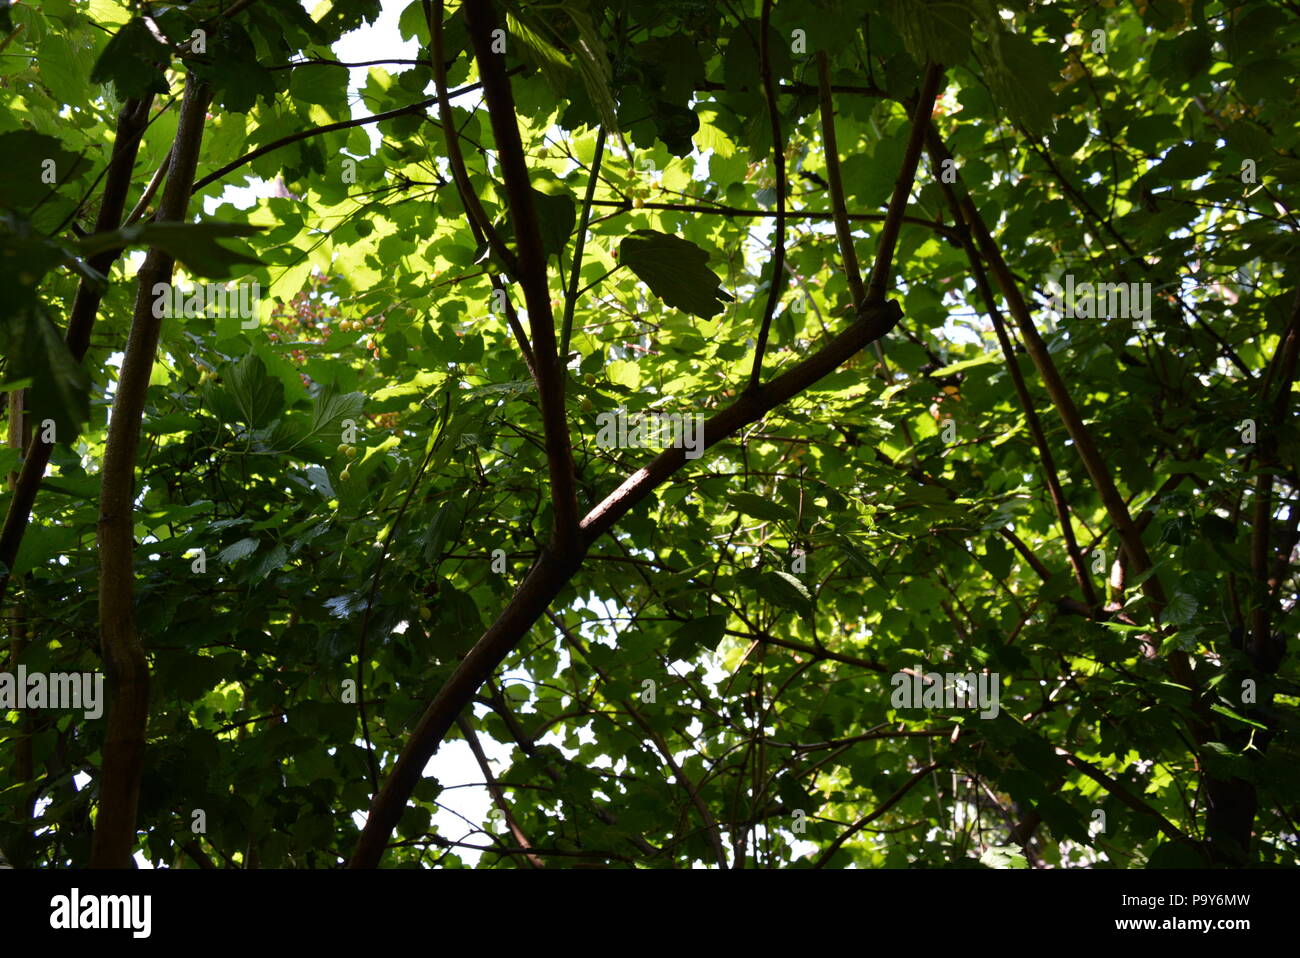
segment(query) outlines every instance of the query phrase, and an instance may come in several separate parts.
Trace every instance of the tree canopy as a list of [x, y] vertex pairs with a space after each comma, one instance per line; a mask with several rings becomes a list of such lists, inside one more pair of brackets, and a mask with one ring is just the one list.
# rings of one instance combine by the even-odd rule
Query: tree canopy
[[[0, 846], [15, 865], [250, 867], [1139, 867], [1297, 865], [1296, 548], [1300, 538], [1294, 384], [1300, 341], [1300, 259], [1293, 188], [1300, 173], [1300, 7], [1261, 0], [776, 0], [319, 0], [4, 0], [0, 14], [0, 341], [9, 420], [0, 551], [6, 675], [103, 674], [105, 709], [3, 697]], [[466, 822], [441, 811], [466, 786], [482, 790], [492, 811]], [[458, 779], [438, 746], [466, 742], [473, 771]], [[374, 61], [342, 60], [339, 47], [379, 35]]]

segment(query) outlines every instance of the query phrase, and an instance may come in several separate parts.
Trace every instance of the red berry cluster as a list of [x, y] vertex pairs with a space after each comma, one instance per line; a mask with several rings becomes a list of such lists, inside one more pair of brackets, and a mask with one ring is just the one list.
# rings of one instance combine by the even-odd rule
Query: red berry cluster
[[[325, 300], [332, 278], [315, 272], [308, 281], [308, 286], [293, 297], [289, 304], [278, 304], [271, 317], [271, 328], [267, 334], [271, 342], [285, 341], [297, 344], [325, 344], [334, 330], [340, 327], [341, 308], [337, 305], [329, 305]], [[307, 361], [307, 354], [303, 348], [292, 348], [288, 354], [295, 364], [301, 365]]]

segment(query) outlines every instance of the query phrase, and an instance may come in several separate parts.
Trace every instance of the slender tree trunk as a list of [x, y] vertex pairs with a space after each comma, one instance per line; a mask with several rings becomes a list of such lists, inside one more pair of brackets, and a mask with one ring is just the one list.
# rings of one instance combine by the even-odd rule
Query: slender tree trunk
[[[140, 270], [134, 314], [115, 394], [102, 471], [98, 537], [100, 553], [99, 600], [101, 639], [110, 696], [97, 817], [91, 853], [91, 867], [130, 868], [136, 835], [136, 820], [149, 702], [148, 662], [135, 628], [133, 602], [134, 570], [134, 474], [144, 405], [163, 320], [153, 314], [155, 284], [170, 282], [174, 263], [170, 255], [151, 248]], [[209, 91], [191, 75], [187, 80], [171, 162], [158, 213], [159, 222], [185, 220], [198, 159]]]

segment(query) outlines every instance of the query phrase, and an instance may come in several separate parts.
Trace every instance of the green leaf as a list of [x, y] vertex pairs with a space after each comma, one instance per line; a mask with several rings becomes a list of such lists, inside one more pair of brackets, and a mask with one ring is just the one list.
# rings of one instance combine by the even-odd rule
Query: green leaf
[[253, 580], [261, 581], [284, 565], [288, 560], [288, 552], [282, 544], [276, 544], [273, 549], [259, 560], [253, 572]]
[[708, 267], [709, 254], [690, 241], [656, 231], [636, 230], [622, 241], [619, 248], [619, 262], [631, 269], [663, 302], [706, 320], [725, 310], [724, 302], [733, 298], [720, 288], [721, 281]]
[[165, 250], [197, 276], [212, 278], [227, 278], [238, 264], [260, 265], [261, 261], [254, 257], [226, 248], [215, 241], [219, 238], [250, 236], [262, 231], [263, 227], [234, 223], [210, 221], [198, 223], [139, 223], [109, 232], [94, 234], [83, 239], [78, 246], [81, 254], [88, 257], [103, 251], [133, 246], [146, 246]]
[[430, 40], [427, 19], [425, 13], [423, 0], [413, 0], [403, 10], [399, 17], [398, 24], [399, 32], [404, 40], [418, 39], [421, 44], [428, 44]]
[[229, 113], [245, 113], [252, 110], [259, 97], [269, 105], [273, 103], [279, 92], [274, 73], [258, 62], [254, 41], [238, 22], [227, 19], [222, 21], [215, 34], [209, 37], [209, 48], [221, 51], [222, 55], [210, 64], [192, 62], [191, 68], [197, 76], [209, 83], [213, 92], [213, 102]]
[[909, 53], [918, 64], [924, 64], [927, 59], [949, 66], [955, 66], [965, 61], [970, 56], [973, 16], [968, 4], [959, 0], [888, 0], [886, 8], [888, 16], [902, 37]]
[[1010, 573], [1014, 557], [1011, 550], [997, 538], [991, 538], [987, 541], [985, 555], [979, 558], [981, 563], [996, 579], [1005, 580]]
[[1168, 151], [1156, 169], [1159, 176], [1169, 181], [1178, 181], [1194, 179], [1203, 176], [1208, 172], [1216, 151], [1214, 145], [1207, 143], [1183, 143]]
[[1185, 593], [1179, 592], [1174, 594], [1165, 608], [1161, 617], [1164, 622], [1176, 626], [1185, 626], [1190, 624], [1197, 610], [1198, 606], [1196, 599]]
[[[56, 188], [58, 184], [78, 179], [90, 170], [91, 162], [66, 149], [61, 140], [53, 136], [25, 129], [0, 133], [0, 155], [5, 157], [5, 174], [0, 179], [0, 207], [23, 209], [30, 207]], [[53, 184], [45, 181], [51, 176], [54, 180]]]
[[424, 561], [435, 563], [439, 561], [444, 553], [446, 544], [459, 528], [464, 516], [464, 507], [460, 501], [452, 499], [442, 504], [427, 527], [421, 542], [421, 550]]
[[224, 379], [226, 388], [238, 409], [240, 420], [252, 429], [259, 429], [271, 424], [284, 409], [284, 387], [280, 381], [268, 375], [263, 361], [256, 354], [250, 353], [237, 363], [226, 368]]
[[1021, 849], [1014, 846], [990, 846], [979, 858], [980, 863], [991, 869], [1024, 869], [1029, 867], [1028, 862]]
[[584, 87], [606, 130], [622, 138], [614, 97], [611, 89], [612, 71], [605, 45], [590, 16], [574, 2], [564, 2], [561, 7], [576, 27], [578, 34], [577, 41], [570, 44], [576, 68], [581, 77]]
[[1003, 357], [999, 353], [990, 351], [971, 358], [947, 365], [928, 374], [930, 378], [937, 379], [949, 376], [955, 373], [983, 365], [1003, 362]]
[[666, 653], [668, 660], [689, 659], [702, 648], [714, 649], [723, 638], [727, 618], [727, 614], [712, 614], [690, 620], [677, 628], [672, 635], [667, 647]]
[[229, 565], [251, 554], [257, 550], [259, 545], [258, 540], [254, 538], [243, 538], [221, 550], [218, 554], [218, 558], [224, 563]]
[[14, 562], [13, 575], [22, 576], [29, 572], [47, 567], [61, 556], [76, 548], [77, 542], [77, 531], [66, 525], [48, 525], [38, 522], [33, 522], [28, 526], [21, 542]]
[[1267, 731], [1267, 726], [1253, 720], [1221, 704], [1215, 704], [1211, 706], [1211, 710], [1216, 713], [1241, 723], [1258, 729]]
[[813, 597], [804, 583], [792, 574], [779, 570], [767, 572], [763, 578], [765, 597], [777, 605], [797, 612], [806, 618], [811, 616], [813, 611]]
[[366, 397], [361, 393], [339, 394], [332, 384], [323, 388], [315, 400], [310, 422], [305, 429], [298, 432], [293, 436], [291, 450], [306, 444], [325, 446], [338, 444], [342, 434], [344, 419], [360, 420]]
[[1203, 73], [1212, 60], [1212, 41], [1208, 30], [1191, 29], [1176, 37], [1160, 39], [1151, 51], [1150, 68], [1152, 74], [1179, 85], [1187, 83]]
[[985, 77], [998, 103], [1008, 109], [1011, 114], [1032, 135], [1042, 136], [1050, 130], [1056, 95], [1050, 87], [1059, 80], [1059, 72], [1046, 48], [1038, 46], [1022, 34], [1000, 31], [990, 46], [991, 53], [981, 51], [980, 56], [985, 66]]
[[539, 222], [543, 250], [547, 257], [558, 256], [565, 248], [576, 222], [576, 206], [572, 197], [568, 193], [547, 194], [534, 189], [533, 196]]
[[1145, 868], [1150, 869], [1201, 869], [1205, 867], [1205, 862], [1197, 854], [1195, 850], [1182, 842], [1176, 842], [1166, 841], [1157, 847], [1147, 860]]
[[90, 380], [84, 368], [75, 360], [62, 337], [40, 304], [33, 304], [10, 315], [6, 321], [7, 355], [10, 363], [9, 380], [30, 380], [28, 397], [36, 428], [47, 418], [55, 423], [57, 442], [71, 444], [89, 417], [89, 400]]
[[93, 83], [112, 83], [120, 99], [143, 97], [150, 93], [167, 94], [168, 88], [162, 67], [170, 61], [171, 55], [167, 47], [157, 40], [143, 19], [137, 17], [132, 19], [111, 38], [91, 72], [90, 79]]
[[41, 42], [39, 59], [42, 81], [54, 96], [65, 104], [84, 103], [90, 90], [85, 79], [90, 67], [86, 56], [81, 56], [82, 52], [89, 53], [89, 47], [74, 47], [68, 36], [53, 31]]
[[1222, 779], [1240, 778], [1247, 781], [1255, 781], [1255, 767], [1251, 760], [1235, 751], [1223, 743], [1211, 741], [1203, 744], [1200, 757], [1202, 766], [1214, 777]]
[[771, 499], [750, 493], [742, 492], [736, 492], [728, 495], [728, 502], [741, 513], [760, 519], [787, 522], [793, 522], [795, 517], [792, 511], [787, 507]]
[[510, 37], [518, 42], [523, 58], [539, 70], [552, 91], [558, 94], [565, 89], [570, 66], [563, 52], [541, 34], [530, 22], [523, 19], [513, 11], [508, 10], [506, 14], [507, 29]]

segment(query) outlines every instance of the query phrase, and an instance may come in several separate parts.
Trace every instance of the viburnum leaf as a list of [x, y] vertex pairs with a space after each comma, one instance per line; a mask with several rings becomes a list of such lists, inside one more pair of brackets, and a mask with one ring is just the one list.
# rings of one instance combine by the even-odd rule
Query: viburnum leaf
[[636, 230], [622, 241], [619, 248], [619, 262], [630, 269], [665, 303], [697, 316], [707, 319], [723, 311], [732, 297], [721, 288], [721, 280], [708, 268], [709, 254], [690, 241], [652, 230]]

